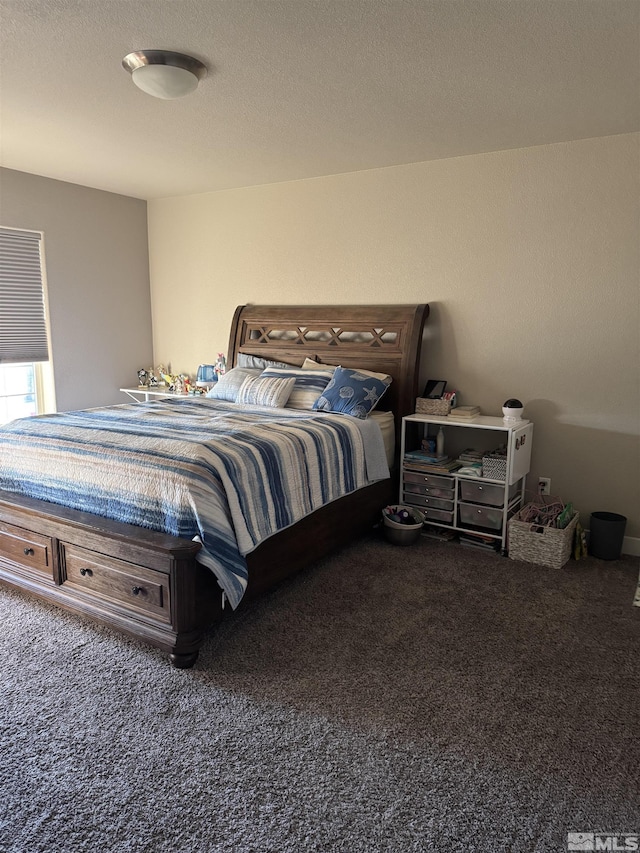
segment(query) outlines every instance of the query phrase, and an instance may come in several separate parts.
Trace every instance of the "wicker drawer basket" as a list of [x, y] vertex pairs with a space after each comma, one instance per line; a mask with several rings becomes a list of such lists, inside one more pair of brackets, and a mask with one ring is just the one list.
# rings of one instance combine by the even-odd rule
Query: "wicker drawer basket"
[[518, 514], [512, 517], [508, 523], [508, 555], [510, 559], [532, 563], [552, 568], [562, 568], [568, 561], [571, 555], [572, 547], [579, 514], [576, 512], [567, 527], [560, 529], [542, 526], [519, 520]]
[[438, 399], [422, 398], [416, 398], [416, 413], [444, 416], [450, 415], [451, 407], [451, 400]]

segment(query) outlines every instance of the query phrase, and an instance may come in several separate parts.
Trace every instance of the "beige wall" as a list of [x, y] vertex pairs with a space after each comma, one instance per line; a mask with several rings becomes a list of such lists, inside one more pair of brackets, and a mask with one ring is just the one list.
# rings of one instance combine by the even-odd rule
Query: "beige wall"
[[514, 395], [526, 403], [526, 414], [535, 424], [532, 474], [551, 477], [553, 492], [576, 504], [587, 527], [591, 510], [619, 511], [628, 517], [627, 536], [640, 537], [639, 382], [639, 135], [632, 134], [517, 150], [258, 187], [149, 202], [149, 235], [155, 360], [170, 362], [174, 370], [191, 372], [226, 348], [233, 309], [239, 303], [309, 303], [430, 302], [432, 309], [423, 358], [423, 377], [444, 377], [461, 392], [462, 403], [478, 403], [486, 414], [499, 414], [503, 400]]
[[7, 169], [0, 169], [0, 225], [44, 231], [44, 238], [51, 338], [57, 406], [59, 411], [123, 402], [127, 399], [117, 390], [125, 385], [137, 384], [136, 370], [152, 364], [152, 344], [146, 208], [144, 201]]

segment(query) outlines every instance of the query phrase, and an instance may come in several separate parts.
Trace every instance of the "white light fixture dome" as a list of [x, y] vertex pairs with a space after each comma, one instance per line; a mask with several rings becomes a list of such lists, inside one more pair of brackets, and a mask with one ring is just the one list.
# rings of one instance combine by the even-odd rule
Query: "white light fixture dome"
[[132, 76], [132, 80], [141, 90], [154, 97], [165, 99], [173, 99], [187, 95], [197, 88], [199, 80], [206, 76], [206, 67], [202, 62], [185, 54], [162, 50], [140, 50], [128, 54], [122, 61], [122, 65]]

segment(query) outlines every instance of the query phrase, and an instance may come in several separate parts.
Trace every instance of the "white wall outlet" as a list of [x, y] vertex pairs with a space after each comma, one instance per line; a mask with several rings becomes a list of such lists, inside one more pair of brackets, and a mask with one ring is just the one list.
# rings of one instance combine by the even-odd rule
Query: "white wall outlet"
[[549, 495], [551, 491], [551, 482], [550, 478], [538, 477], [538, 494]]

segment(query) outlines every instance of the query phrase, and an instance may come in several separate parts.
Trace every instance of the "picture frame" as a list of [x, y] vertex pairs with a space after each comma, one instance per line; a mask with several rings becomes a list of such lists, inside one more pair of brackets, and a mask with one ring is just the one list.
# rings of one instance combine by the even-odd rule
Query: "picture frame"
[[445, 392], [447, 383], [447, 380], [437, 380], [429, 379], [426, 384], [422, 396], [423, 398], [432, 399], [441, 399]]

